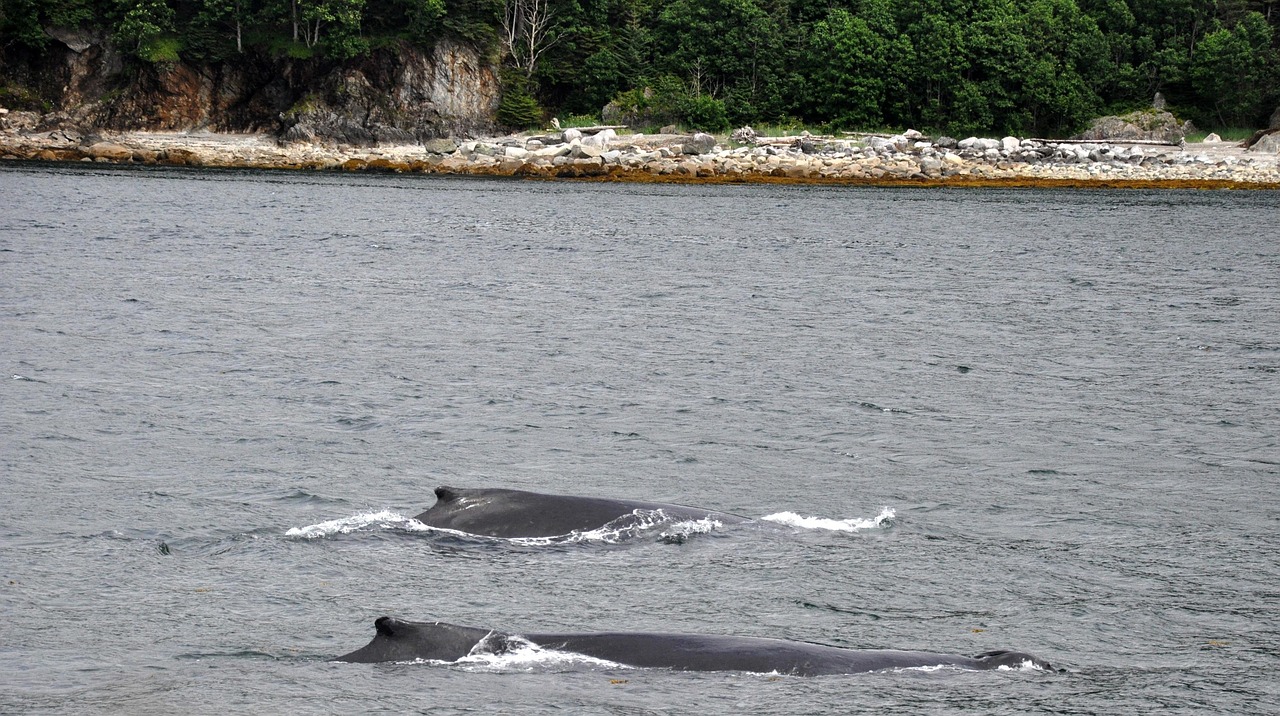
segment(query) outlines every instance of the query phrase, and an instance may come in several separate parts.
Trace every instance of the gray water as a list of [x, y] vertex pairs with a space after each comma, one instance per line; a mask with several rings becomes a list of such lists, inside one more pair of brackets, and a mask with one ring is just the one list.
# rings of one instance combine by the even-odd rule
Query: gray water
[[[0, 711], [19, 713], [849, 713], [1278, 713], [1280, 656], [1280, 447], [1280, 195], [1274, 193], [649, 186], [363, 176], [12, 166], [0, 170]], [[809, 678], [727, 672], [683, 673], [561, 661], [360, 665], [329, 661], [368, 642], [381, 614], [519, 631], [674, 631], [780, 637], [845, 646], [973, 653], [1004, 647], [1033, 653], [1067, 672], [933, 670]], [[671, 541], [648, 531], [622, 538], [537, 546], [422, 532], [412, 520], [442, 483], [681, 502], [759, 519]], [[761, 521], [782, 511], [827, 521]]]

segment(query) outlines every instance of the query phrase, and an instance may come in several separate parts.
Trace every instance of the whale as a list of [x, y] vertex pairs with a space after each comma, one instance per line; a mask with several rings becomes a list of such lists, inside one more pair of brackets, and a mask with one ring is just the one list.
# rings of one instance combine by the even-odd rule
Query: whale
[[419, 522], [432, 527], [496, 538], [548, 538], [599, 529], [607, 525], [621, 528], [640, 523], [643, 519], [678, 520], [714, 519], [723, 523], [745, 522], [747, 518], [701, 508], [658, 502], [548, 494], [501, 488], [459, 488], [443, 486], [435, 488], [436, 503], [414, 518]]
[[803, 676], [841, 675], [922, 667], [949, 667], [968, 670], [1032, 667], [1046, 671], [1055, 670], [1048, 662], [1025, 653], [1013, 651], [989, 651], [972, 656], [956, 654], [880, 649], [857, 649], [772, 638], [719, 635], [627, 632], [587, 633], [542, 633], [514, 634], [435, 621], [408, 621], [384, 615], [375, 621], [376, 635], [366, 646], [334, 659], [339, 662], [358, 663], [409, 662], [420, 660], [454, 662], [469, 656], [507, 653], [520, 648], [535, 647], [602, 660], [628, 667], [657, 668], [679, 671], [732, 671]]

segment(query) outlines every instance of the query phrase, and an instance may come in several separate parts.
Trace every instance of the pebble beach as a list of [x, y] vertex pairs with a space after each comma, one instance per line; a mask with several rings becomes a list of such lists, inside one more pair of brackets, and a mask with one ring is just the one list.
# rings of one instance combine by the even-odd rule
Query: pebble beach
[[471, 140], [439, 139], [420, 144], [362, 147], [306, 142], [282, 143], [273, 135], [200, 132], [140, 132], [83, 134], [65, 129], [42, 132], [10, 126], [0, 128], [0, 162], [41, 161], [309, 171], [372, 171], [456, 175], [661, 182], [751, 182], [1011, 186], [1067, 186], [1280, 189], [1280, 154], [1247, 151], [1236, 142], [1213, 141], [1178, 144], [1059, 141], [1021, 138], [929, 138], [917, 132], [835, 138], [805, 136], [780, 138], [756, 137], [747, 144], [705, 134], [633, 134], [607, 129], [589, 134], [572, 129]]

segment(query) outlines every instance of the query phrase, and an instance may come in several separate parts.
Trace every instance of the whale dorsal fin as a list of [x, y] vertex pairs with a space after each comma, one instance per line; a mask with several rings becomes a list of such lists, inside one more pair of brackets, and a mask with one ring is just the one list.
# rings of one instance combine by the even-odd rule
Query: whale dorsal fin
[[389, 616], [382, 616], [375, 620], [375, 628], [378, 634], [389, 638], [395, 636], [397, 628], [400, 626], [399, 620]]
[[442, 503], [447, 503], [457, 500], [461, 495], [461, 490], [452, 487], [444, 486], [439, 486], [435, 488], [435, 495], [438, 501]]

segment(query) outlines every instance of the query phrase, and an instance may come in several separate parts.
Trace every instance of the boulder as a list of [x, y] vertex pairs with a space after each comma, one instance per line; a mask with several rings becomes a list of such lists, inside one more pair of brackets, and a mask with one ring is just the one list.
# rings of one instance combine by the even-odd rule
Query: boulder
[[682, 145], [683, 153], [693, 155], [706, 154], [711, 152], [714, 148], [716, 144], [716, 139], [711, 135], [704, 133], [695, 133], [692, 137], [685, 139]]
[[1253, 145], [1249, 147], [1248, 151], [1263, 154], [1275, 155], [1280, 154], [1280, 130], [1276, 130], [1259, 138]]
[[457, 150], [458, 146], [452, 139], [444, 138], [438, 138], [436, 139], [430, 139], [423, 142], [423, 146], [426, 151], [435, 154], [449, 154]]
[[584, 137], [581, 141], [583, 145], [593, 146], [603, 148], [607, 148], [612, 140], [616, 138], [616, 132], [612, 129], [604, 129], [588, 137]]
[[739, 144], [750, 145], [754, 145], [760, 135], [751, 126], [744, 126], [734, 131], [731, 136], [732, 141]]
[[1206, 143], [1213, 143], [1222, 142], [1221, 138], [1218, 134], [1214, 133], [1209, 133], [1202, 141]]
[[1112, 141], [1158, 141], [1175, 144], [1184, 140], [1186, 134], [1195, 131], [1195, 127], [1190, 121], [1180, 122], [1169, 112], [1152, 108], [1133, 112], [1120, 116], [1108, 116], [1095, 119], [1089, 129], [1072, 138], [1079, 140]]
[[604, 148], [594, 144], [589, 144], [585, 142], [573, 145], [568, 153], [569, 156], [575, 159], [594, 158], [600, 157], [605, 152]]
[[563, 156], [567, 156], [576, 148], [581, 145], [572, 146], [564, 144], [560, 144], [549, 147], [545, 147], [534, 151], [533, 156], [539, 158], [553, 158]]
[[1280, 129], [1280, 106], [1277, 106], [1276, 110], [1272, 114], [1270, 118], [1268, 128], [1273, 129]]
[[93, 159], [104, 159], [110, 161], [131, 161], [133, 157], [133, 150], [117, 143], [104, 141], [93, 144], [86, 150], [86, 154]]

